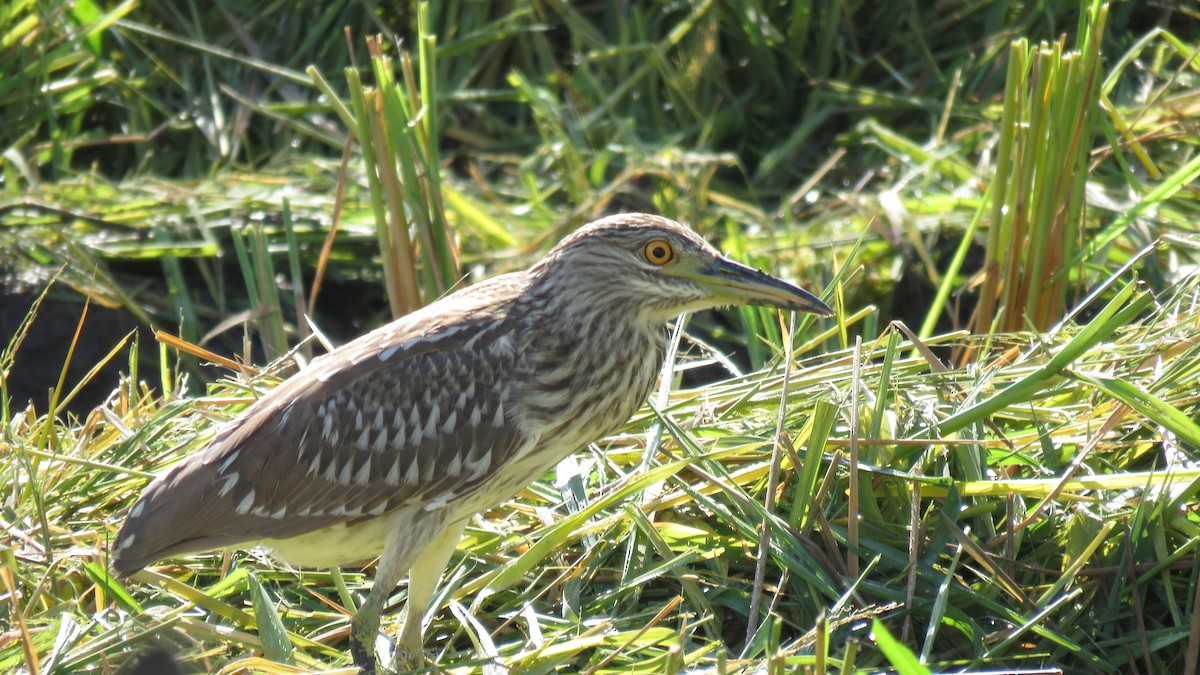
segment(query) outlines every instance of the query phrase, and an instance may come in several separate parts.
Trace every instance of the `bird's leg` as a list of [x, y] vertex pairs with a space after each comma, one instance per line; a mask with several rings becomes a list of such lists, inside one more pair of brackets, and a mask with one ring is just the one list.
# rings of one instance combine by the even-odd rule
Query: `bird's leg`
[[393, 535], [386, 543], [378, 564], [371, 590], [366, 600], [359, 608], [351, 621], [351, 652], [355, 665], [359, 667], [362, 675], [375, 675], [376, 671], [375, 646], [379, 631], [381, 613], [388, 598], [403, 576], [409, 559], [408, 552], [408, 542], [401, 537]]
[[449, 525], [431, 542], [414, 562], [409, 573], [408, 592], [404, 619], [397, 644], [393, 666], [398, 672], [421, 665], [423, 658], [423, 620], [439, 581], [460, 539], [466, 523], [466, 519]]
[[361, 609], [352, 620], [350, 647], [351, 653], [354, 663], [360, 670], [360, 675], [376, 675], [375, 637], [378, 633], [379, 621], [379, 616], [367, 617]]

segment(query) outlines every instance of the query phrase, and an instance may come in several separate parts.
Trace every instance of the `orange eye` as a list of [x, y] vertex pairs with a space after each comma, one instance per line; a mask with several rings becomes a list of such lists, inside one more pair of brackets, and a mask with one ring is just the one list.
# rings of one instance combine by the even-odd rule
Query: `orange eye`
[[674, 252], [670, 243], [663, 239], [655, 239], [646, 244], [643, 250], [643, 254], [647, 261], [655, 265], [664, 265], [674, 259]]

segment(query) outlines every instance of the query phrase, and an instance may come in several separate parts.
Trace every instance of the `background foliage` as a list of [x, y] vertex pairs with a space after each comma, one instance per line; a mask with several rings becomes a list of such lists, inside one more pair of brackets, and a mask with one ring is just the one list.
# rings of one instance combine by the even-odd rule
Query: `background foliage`
[[[149, 645], [163, 645], [196, 671], [288, 672], [346, 667], [347, 614], [371, 576], [350, 569], [341, 588], [326, 571], [283, 570], [255, 551], [178, 557], [122, 583], [106, 576], [107, 542], [148, 477], [193, 450], [289, 368], [320, 351], [312, 327], [339, 343], [397, 313], [391, 248], [411, 236], [416, 297], [436, 297], [449, 260], [471, 280], [526, 265], [572, 228], [614, 210], [649, 210], [690, 223], [732, 255], [826, 292], [839, 321], [799, 324], [761, 309], [693, 317], [665, 387], [623, 433], [578, 456], [469, 527], [428, 633], [439, 667], [461, 673], [507, 666], [518, 672], [790, 671], [1063, 669], [1073, 672], [1194, 672], [1200, 651], [1197, 473], [1196, 121], [1200, 9], [1189, 3], [963, 0], [900, 3], [724, 0], [629, 3], [529, 1], [431, 3], [337, 3], [13, 1], [0, 10], [0, 254], [5, 276], [2, 411], [3, 534], [0, 669], [47, 673], [118, 667]], [[396, 96], [394, 133], [365, 146], [411, 148], [407, 169], [439, 187], [400, 194], [400, 210], [387, 203], [389, 152], [373, 163], [351, 139], [359, 88], [345, 71]]]

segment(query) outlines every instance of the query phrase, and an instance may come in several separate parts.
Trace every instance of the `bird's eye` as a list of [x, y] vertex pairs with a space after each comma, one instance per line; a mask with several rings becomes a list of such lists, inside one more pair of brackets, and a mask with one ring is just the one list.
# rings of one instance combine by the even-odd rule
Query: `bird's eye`
[[668, 241], [661, 239], [655, 239], [646, 244], [643, 250], [644, 257], [649, 262], [655, 265], [664, 265], [671, 261], [674, 257], [674, 252], [672, 246]]

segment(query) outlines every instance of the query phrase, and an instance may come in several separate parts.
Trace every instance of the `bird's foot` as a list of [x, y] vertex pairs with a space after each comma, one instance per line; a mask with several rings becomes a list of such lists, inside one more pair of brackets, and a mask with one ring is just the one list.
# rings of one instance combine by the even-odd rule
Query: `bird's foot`
[[395, 650], [391, 664], [392, 671], [397, 674], [406, 673], [424, 667], [426, 663], [426, 655], [421, 647], [411, 648], [399, 643]]
[[376, 675], [376, 659], [375, 655], [374, 644], [367, 645], [352, 635], [350, 642], [351, 653], [355, 666], [360, 669], [360, 675]]
[[[351, 653], [355, 666], [360, 669], [360, 675], [401, 675], [422, 669], [427, 665], [427, 655], [421, 646], [408, 646], [398, 645], [392, 650], [390, 642], [384, 643], [385, 638], [381, 638], [381, 644], [367, 647], [360, 640], [352, 638], [350, 642]], [[382, 651], [385, 661], [391, 651], [390, 667], [379, 667], [377, 663], [376, 648]]]

